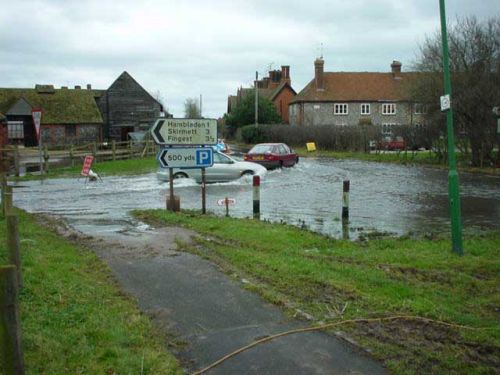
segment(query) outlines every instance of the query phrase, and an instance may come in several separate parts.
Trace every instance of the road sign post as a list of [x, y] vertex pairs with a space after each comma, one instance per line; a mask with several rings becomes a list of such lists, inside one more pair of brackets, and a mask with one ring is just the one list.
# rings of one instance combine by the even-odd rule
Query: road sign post
[[43, 116], [43, 112], [41, 109], [37, 108], [33, 108], [32, 111], [32, 117], [35, 128], [38, 143], [39, 153], [39, 158], [40, 174], [43, 175], [42, 151], [42, 147], [41, 126], [41, 121]]
[[203, 146], [217, 145], [217, 120], [213, 119], [189, 119], [159, 118], [151, 128], [151, 134], [156, 144], [170, 147], [161, 149], [157, 158], [163, 168], [169, 168], [170, 196], [172, 204], [174, 199], [173, 184], [173, 173], [172, 168], [201, 168], [202, 180], [202, 213], [206, 214], [206, 183], [205, 168], [213, 166], [213, 148]]
[[461, 215], [459, 189], [459, 183], [456, 162], [453, 123], [453, 115], [451, 99], [451, 84], [449, 68], [449, 63], [448, 40], [446, 27], [445, 4], [444, 0], [440, 0], [441, 34], [442, 38], [443, 60], [444, 82], [444, 95], [441, 99], [441, 106], [446, 113], [447, 117], [448, 149], [448, 162], [449, 166], [448, 181], [449, 188], [448, 191], [451, 221], [452, 243], [452, 248], [453, 252], [459, 255], [463, 255]]

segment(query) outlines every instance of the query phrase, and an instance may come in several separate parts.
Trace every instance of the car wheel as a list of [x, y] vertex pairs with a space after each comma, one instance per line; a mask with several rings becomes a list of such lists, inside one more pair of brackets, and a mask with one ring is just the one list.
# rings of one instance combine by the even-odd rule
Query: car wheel
[[179, 172], [174, 175], [174, 179], [188, 178], [188, 175], [186, 173], [182, 172]]
[[295, 164], [298, 164], [299, 162], [299, 158], [297, 155], [295, 162]]
[[280, 169], [283, 168], [283, 161], [279, 161], [279, 167]]
[[250, 176], [254, 175], [254, 172], [250, 170], [247, 170], [243, 172], [242, 171], [241, 176]]

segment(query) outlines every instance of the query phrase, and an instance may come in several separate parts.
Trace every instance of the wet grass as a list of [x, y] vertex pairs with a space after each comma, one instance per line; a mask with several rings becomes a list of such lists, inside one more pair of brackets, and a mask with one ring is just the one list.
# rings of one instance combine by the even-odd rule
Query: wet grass
[[[101, 176], [120, 175], [132, 175], [148, 173], [156, 171], [158, 167], [158, 160], [154, 157], [146, 157], [148, 158], [129, 159], [125, 160], [107, 161], [95, 163], [92, 166], [92, 170]], [[67, 167], [51, 168], [47, 174], [43, 176], [43, 177], [37, 174], [28, 174], [22, 177], [11, 177], [11, 179], [16, 181], [31, 180], [38, 180], [44, 178], [76, 178], [80, 177], [82, 166], [81, 164], [74, 167]]]
[[[69, 243], [37, 222], [34, 216], [20, 212], [20, 232], [24, 282], [24, 287], [20, 295], [20, 309], [22, 321], [22, 336], [27, 374], [180, 374], [176, 360], [164, 350], [164, 342], [155, 332], [149, 319], [140, 313], [135, 303], [121, 292], [111, 276], [110, 271], [92, 252]], [[5, 220], [0, 217], [0, 264], [6, 264], [5, 236]]]
[[405, 320], [344, 326], [343, 330], [358, 343], [372, 352], [375, 357], [384, 362], [394, 374], [495, 374], [500, 366], [500, 291], [500, 230], [467, 236], [464, 240], [465, 256], [459, 257], [451, 253], [448, 236], [430, 239], [398, 238], [387, 237], [355, 242], [336, 240], [290, 226], [245, 219], [231, 219], [191, 213], [174, 214], [161, 210], [135, 211], [142, 220], [169, 225], [181, 225], [195, 230], [202, 234], [198, 247], [189, 249], [217, 263], [230, 274], [252, 280], [246, 287], [259, 293], [268, 300], [283, 307], [290, 315], [314, 317], [314, 323], [360, 318], [385, 317], [396, 315], [418, 316], [474, 328], [470, 329], [445, 326], [432, 322]]

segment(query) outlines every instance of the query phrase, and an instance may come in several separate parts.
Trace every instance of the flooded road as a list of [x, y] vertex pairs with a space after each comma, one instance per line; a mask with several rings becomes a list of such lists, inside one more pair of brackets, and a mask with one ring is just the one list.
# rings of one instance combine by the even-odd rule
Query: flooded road
[[[303, 158], [296, 167], [268, 172], [261, 182], [261, 218], [306, 227], [318, 232], [337, 237], [342, 236], [342, 226], [340, 221], [343, 179], [351, 180], [349, 237], [356, 238], [360, 232], [381, 231], [398, 234], [449, 231], [447, 188], [447, 170], [442, 170], [349, 160], [343, 160]], [[31, 212], [49, 213], [62, 216], [76, 229], [89, 234], [138, 230], [143, 229], [143, 224], [137, 222], [127, 213], [134, 208], [164, 208], [169, 184], [157, 180], [155, 173], [145, 175], [126, 177], [109, 176], [103, 178], [103, 182], [84, 183], [84, 179], [55, 179], [43, 181], [20, 182], [15, 189], [15, 204]], [[500, 227], [500, 177], [475, 175], [462, 173], [460, 177], [463, 222], [465, 227], [496, 228]], [[237, 217], [252, 217], [252, 179], [242, 179], [229, 183], [207, 185], [207, 210], [220, 215], [225, 215], [225, 208], [217, 205], [217, 200], [226, 197], [236, 199], [236, 204], [230, 207], [230, 215]], [[201, 209], [201, 188], [193, 180], [175, 180], [174, 188], [175, 194], [180, 196], [182, 209]]]

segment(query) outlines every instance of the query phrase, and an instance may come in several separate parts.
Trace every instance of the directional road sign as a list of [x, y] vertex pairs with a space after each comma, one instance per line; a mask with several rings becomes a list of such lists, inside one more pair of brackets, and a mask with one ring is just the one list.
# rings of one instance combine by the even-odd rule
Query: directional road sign
[[228, 205], [232, 205], [236, 204], [236, 200], [233, 198], [222, 198], [217, 200], [217, 204], [220, 206], [224, 206], [226, 204], [226, 200]]
[[213, 145], [217, 144], [217, 121], [214, 119], [184, 119], [160, 118], [155, 123], [151, 129], [152, 136], [156, 143], [162, 145]]
[[163, 168], [200, 168], [211, 167], [213, 164], [213, 149], [208, 147], [184, 147], [180, 148], [165, 148], [161, 150], [157, 156], [157, 158]]

